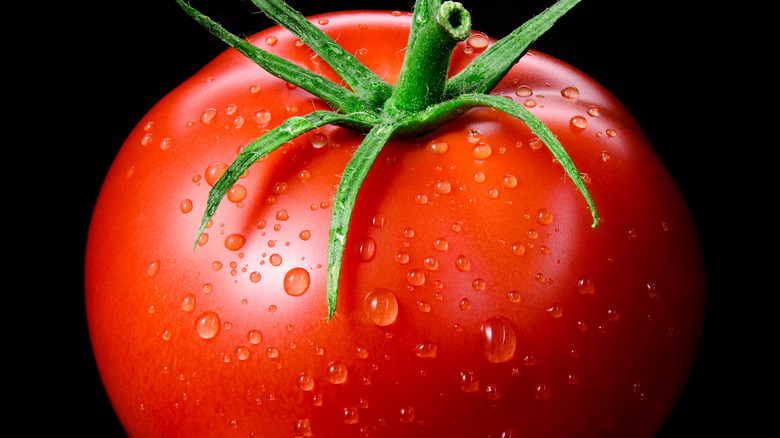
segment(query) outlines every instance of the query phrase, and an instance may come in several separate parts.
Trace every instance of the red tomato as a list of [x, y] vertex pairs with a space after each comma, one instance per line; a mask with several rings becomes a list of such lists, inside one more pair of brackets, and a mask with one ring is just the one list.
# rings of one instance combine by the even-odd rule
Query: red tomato
[[[193, 252], [193, 245], [210, 186], [243, 147], [289, 117], [328, 107], [307, 93], [264, 72], [230, 49], [160, 101], [134, 128], [110, 169], [94, 212], [87, 248], [86, 301], [92, 344], [105, 388], [128, 435], [142, 437], [252, 436], [491, 437], [650, 437], [660, 429], [685, 384], [699, 342], [704, 310], [704, 273], [696, 229], [684, 200], [636, 121], [613, 95], [578, 69], [531, 50], [492, 92], [524, 105], [554, 132], [584, 176], [602, 219], [595, 230], [585, 202], [561, 167], [524, 124], [495, 110], [477, 109], [423, 137], [390, 141], [360, 191], [348, 238], [337, 311], [330, 321], [325, 297], [328, 233], [333, 199], [342, 171], [364, 136], [332, 125], [297, 138], [254, 165], [233, 187]], [[315, 16], [311, 20], [388, 82], [394, 83], [401, 67], [411, 15], [386, 12], [344, 12]], [[339, 80], [321, 60], [286, 31], [276, 27], [250, 37], [253, 43], [334, 80]], [[486, 48], [483, 34], [458, 45], [453, 58], [454, 72], [465, 66]]]

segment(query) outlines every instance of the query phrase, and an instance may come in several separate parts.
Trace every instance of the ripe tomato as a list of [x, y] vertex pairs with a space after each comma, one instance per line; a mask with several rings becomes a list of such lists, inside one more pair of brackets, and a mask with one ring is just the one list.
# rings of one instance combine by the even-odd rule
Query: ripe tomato
[[[329, 125], [295, 139], [252, 166], [231, 190], [193, 251], [193, 244], [210, 187], [243, 147], [289, 117], [329, 108], [313, 96], [266, 73], [230, 49], [161, 100], [130, 134], [108, 173], [92, 219], [87, 251], [86, 302], [93, 349], [107, 393], [129, 436], [258, 436], [487, 437], [652, 436], [660, 428], [684, 385], [698, 344], [703, 319], [704, 275], [696, 229], [684, 200], [635, 120], [614, 96], [578, 69], [541, 53], [529, 51], [491, 93], [524, 105], [554, 132], [582, 173], [602, 219], [597, 229], [574, 184], [526, 125], [493, 109], [477, 109], [423, 137], [390, 140], [360, 190], [348, 237], [336, 314], [329, 320], [325, 293], [329, 227], [333, 199], [344, 168], [365, 136]], [[409, 14], [361, 11], [317, 15], [311, 20], [385, 80], [393, 84], [400, 71], [411, 20]], [[252, 35], [251, 42], [331, 79], [339, 80], [322, 60], [280, 27]], [[493, 43], [478, 32], [454, 50], [453, 72], [460, 70]]]

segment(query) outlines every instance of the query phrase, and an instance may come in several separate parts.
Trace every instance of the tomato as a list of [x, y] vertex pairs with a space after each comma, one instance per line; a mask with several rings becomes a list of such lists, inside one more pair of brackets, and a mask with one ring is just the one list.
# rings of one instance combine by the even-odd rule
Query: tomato
[[[329, 320], [326, 293], [330, 219], [342, 173], [366, 135], [328, 124], [294, 139], [250, 167], [231, 189], [192, 250], [209, 190], [243, 148], [289, 118], [330, 108], [307, 92], [265, 72], [234, 50], [226, 51], [160, 100], [131, 132], [107, 174], [91, 222], [86, 261], [86, 305], [92, 345], [105, 389], [128, 436], [251, 436], [492, 437], [653, 436], [663, 424], [685, 384], [700, 339], [704, 314], [704, 269], [696, 227], [684, 199], [633, 116], [608, 90], [574, 67], [542, 53], [530, 50], [490, 93], [523, 105], [549, 127], [577, 166], [600, 214], [594, 229], [592, 213], [559, 162], [523, 122], [493, 109], [479, 107], [423, 136], [389, 140], [359, 191], [347, 238], [335, 314]], [[310, 20], [384, 80], [394, 84], [401, 70], [411, 21], [410, 13], [357, 11], [316, 15]], [[341, 79], [292, 34], [276, 27], [252, 35], [250, 42], [332, 80]], [[452, 74], [464, 68], [495, 41], [476, 31], [453, 51]]]

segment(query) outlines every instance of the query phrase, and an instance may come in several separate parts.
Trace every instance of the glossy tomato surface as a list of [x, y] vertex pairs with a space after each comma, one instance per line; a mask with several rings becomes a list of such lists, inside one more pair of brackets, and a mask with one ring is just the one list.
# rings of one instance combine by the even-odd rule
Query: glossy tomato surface
[[[633, 117], [613, 95], [579, 70], [539, 52], [529, 52], [493, 92], [524, 105], [551, 128], [583, 174], [602, 219], [595, 230], [587, 206], [559, 164], [524, 124], [493, 110], [478, 109], [422, 138], [391, 140], [361, 190], [350, 230], [336, 316], [328, 322], [325, 295], [328, 231], [332, 202], [342, 171], [363, 135], [329, 126], [300, 137], [255, 164], [230, 191], [194, 251], [193, 246], [209, 187], [244, 146], [287, 118], [327, 107], [309, 94], [267, 74], [233, 51], [227, 51], [161, 100], [135, 127], [112, 165], [95, 208], [87, 247], [86, 304], [95, 358], [112, 405], [130, 437], [258, 436], [643, 437], [656, 434], [679, 396], [693, 362], [702, 329], [704, 309], [704, 273], [697, 233], [684, 199]], [[403, 58], [411, 15], [386, 11], [324, 14], [311, 20], [387, 81], [395, 81]], [[273, 28], [250, 37], [253, 43], [337, 81], [330, 68], [286, 31]], [[454, 51], [455, 72], [484, 50], [490, 40], [477, 31]]]

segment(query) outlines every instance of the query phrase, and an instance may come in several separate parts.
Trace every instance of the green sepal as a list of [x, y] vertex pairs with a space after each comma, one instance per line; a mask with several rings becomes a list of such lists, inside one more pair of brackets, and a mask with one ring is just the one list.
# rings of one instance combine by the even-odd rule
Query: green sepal
[[369, 132], [345, 168], [334, 199], [329, 236], [327, 279], [328, 320], [332, 317], [335, 313], [340, 282], [343, 256], [352, 215], [360, 188], [372, 167], [379, 154], [392, 136], [396, 127], [392, 124], [388, 125], [380, 124]]
[[231, 33], [207, 16], [190, 6], [183, 0], [175, 0], [190, 17], [211, 33], [255, 63], [269, 73], [295, 85], [320, 98], [336, 111], [344, 113], [363, 111], [376, 106], [360, 95], [356, 94], [324, 77], [297, 65], [281, 57], [270, 53]]
[[309, 131], [328, 124], [346, 125], [356, 129], [366, 129], [376, 123], [373, 115], [362, 113], [356, 113], [347, 115], [326, 111], [316, 111], [304, 116], [290, 118], [246, 146], [210, 190], [207, 200], [207, 206], [202, 219], [194, 247], [195, 248], [209, 221], [213, 216], [222, 200], [230, 189], [245, 172], [255, 163], [287, 142]]
[[489, 93], [527, 51], [530, 44], [532, 43], [551, 28], [555, 22], [582, 0], [560, 0], [539, 14], [528, 20], [521, 26], [491, 46], [476, 59], [456, 75], [448, 80], [445, 90], [445, 98], [452, 98], [460, 94], [481, 93]]

